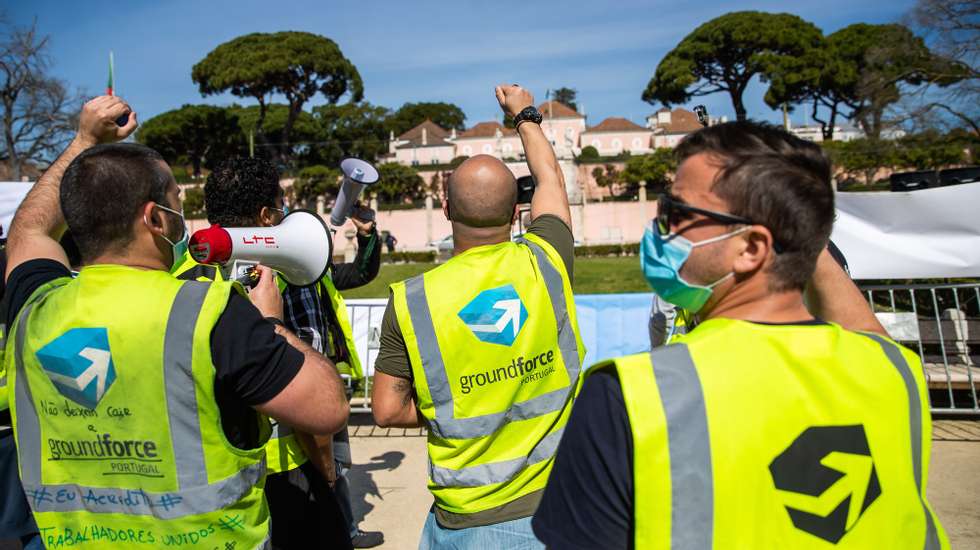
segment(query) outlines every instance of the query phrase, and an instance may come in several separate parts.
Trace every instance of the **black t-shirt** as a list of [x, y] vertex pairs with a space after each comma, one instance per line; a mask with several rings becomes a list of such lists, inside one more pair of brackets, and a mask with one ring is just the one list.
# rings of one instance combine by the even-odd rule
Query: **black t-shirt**
[[[632, 433], [621, 386], [614, 368], [607, 366], [589, 374], [575, 403], [561, 441], [547, 487], [532, 522], [534, 533], [547, 547], [565, 549], [634, 548], [634, 493]], [[824, 321], [815, 319], [793, 323], [778, 323], [790, 325], [823, 325]]]
[[[304, 361], [303, 354], [288, 344], [285, 339], [275, 333], [274, 328], [246, 298], [237, 293], [233, 293], [211, 333], [211, 352], [215, 370], [214, 388], [224, 430], [229, 441], [238, 448], [247, 449], [257, 447], [259, 439], [259, 426], [258, 415], [252, 407], [267, 402], [281, 392], [298, 373]], [[42, 285], [56, 278], [70, 276], [68, 268], [58, 262], [48, 259], [36, 259], [24, 263], [15, 268], [8, 279], [1, 313], [8, 327], [12, 326], [21, 308], [34, 291]]]

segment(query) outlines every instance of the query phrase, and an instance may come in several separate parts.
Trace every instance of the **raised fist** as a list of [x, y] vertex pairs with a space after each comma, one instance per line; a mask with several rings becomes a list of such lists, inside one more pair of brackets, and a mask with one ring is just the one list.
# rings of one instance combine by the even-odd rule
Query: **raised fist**
[[534, 104], [534, 98], [530, 91], [529, 91], [515, 84], [513, 85], [500, 85], [495, 88], [496, 97], [504, 113], [509, 116], [513, 117], [520, 113], [523, 109]]
[[[109, 143], [121, 141], [133, 133], [138, 125], [136, 115], [125, 101], [118, 97], [105, 95], [97, 97], [85, 103], [81, 111], [79, 119], [78, 139], [93, 145], [99, 143]], [[128, 112], [129, 113], [127, 123], [121, 127], [116, 124], [116, 120]]]

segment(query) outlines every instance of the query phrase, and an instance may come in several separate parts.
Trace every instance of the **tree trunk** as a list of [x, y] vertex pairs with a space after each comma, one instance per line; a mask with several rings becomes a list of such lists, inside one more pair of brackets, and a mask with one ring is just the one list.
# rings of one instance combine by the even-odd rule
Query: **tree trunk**
[[[822, 136], [823, 136], [824, 140], [829, 140], [827, 128], [828, 126], [827, 122], [819, 118], [819, 113], [818, 109], [819, 105], [819, 100], [815, 98], [813, 102], [812, 113], [812, 118], [820, 124]], [[832, 129], [831, 134], [832, 136]]]
[[289, 160], [291, 149], [291, 134], [292, 128], [302, 109], [303, 101], [298, 98], [289, 98], [289, 110], [286, 121], [283, 128], [282, 143], [280, 146], [280, 156], [283, 163], [285, 163]]
[[731, 97], [736, 115], [736, 121], [747, 121], [747, 112], [742, 99], [743, 93], [742, 88], [737, 90], [730, 90]]
[[832, 141], [834, 134], [836, 122], [836, 118], [838, 114], [838, 103], [836, 102], [832, 105], [831, 112], [828, 127], [824, 129], [824, 138], [828, 141]]
[[[259, 116], [253, 129], [255, 141], [262, 145], [268, 144], [264, 133], [263, 126], [267, 111], [267, 106], [264, 99], [264, 96], [256, 96], [259, 104]], [[260, 153], [259, 158], [263, 157]]]

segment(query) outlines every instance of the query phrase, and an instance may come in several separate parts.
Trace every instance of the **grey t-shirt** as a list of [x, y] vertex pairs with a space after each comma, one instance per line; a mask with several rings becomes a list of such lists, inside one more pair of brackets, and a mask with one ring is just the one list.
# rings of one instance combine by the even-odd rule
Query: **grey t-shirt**
[[[437, 521], [443, 527], [457, 529], [487, 525], [533, 516], [544, 491], [536, 491], [498, 507], [472, 514], [459, 514], [450, 512], [434, 506]], [[382, 318], [379, 353], [374, 364], [375, 370], [396, 377], [409, 380], [413, 379], [412, 371], [405, 342], [396, 318], [392, 304], [390, 300]], [[562, 259], [569, 277], [572, 278], [574, 258], [574, 239], [571, 229], [558, 217], [551, 215], [542, 215], [533, 220], [526, 232], [536, 235], [553, 247]]]

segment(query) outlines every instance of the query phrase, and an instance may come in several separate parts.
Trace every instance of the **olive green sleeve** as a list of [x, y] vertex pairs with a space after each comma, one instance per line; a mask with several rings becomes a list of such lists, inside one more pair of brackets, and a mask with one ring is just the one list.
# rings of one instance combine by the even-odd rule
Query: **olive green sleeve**
[[574, 246], [574, 238], [571, 228], [557, 216], [546, 214], [537, 217], [528, 225], [527, 232], [535, 235], [545, 241], [552, 246], [562, 259], [570, 280], [573, 280]]
[[400, 378], [412, 380], [412, 373], [407, 348], [394, 311], [393, 300], [390, 299], [383, 315], [380, 338], [380, 349], [374, 365], [376, 371]]

